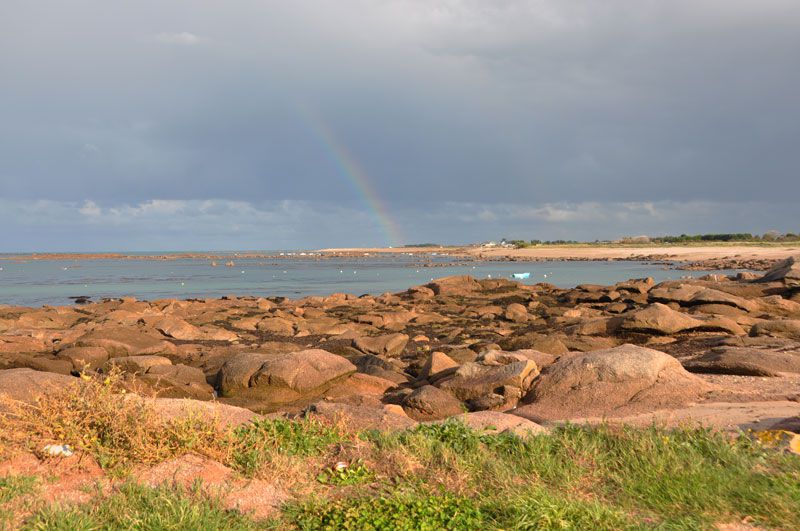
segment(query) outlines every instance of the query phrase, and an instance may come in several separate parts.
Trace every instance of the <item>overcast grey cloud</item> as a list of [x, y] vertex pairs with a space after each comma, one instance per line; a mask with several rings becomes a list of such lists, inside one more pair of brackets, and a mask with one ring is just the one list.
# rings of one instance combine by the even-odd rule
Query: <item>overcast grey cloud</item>
[[491, 237], [600, 238], [645, 232], [800, 230], [800, 67], [800, 4], [794, 0], [604, 0], [405, 0], [186, 1], [2, 0], [0, 10], [0, 251], [65, 248], [257, 248], [388, 243], [363, 184], [347, 173], [356, 164], [407, 240], [471, 241]]

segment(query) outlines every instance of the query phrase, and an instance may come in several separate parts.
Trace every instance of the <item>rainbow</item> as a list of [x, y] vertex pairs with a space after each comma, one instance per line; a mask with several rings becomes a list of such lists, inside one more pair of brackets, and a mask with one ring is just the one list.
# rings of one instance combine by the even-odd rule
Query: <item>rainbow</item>
[[305, 106], [299, 106], [300, 112], [308, 126], [326, 149], [329, 155], [336, 163], [340, 170], [371, 212], [382, 230], [387, 244], [391, 246], [398, 246], [404, 243], [402, 232], [390, 213], [388, 207], [378, 194], [368, 175], [343, 143], [338, 140], [324, 120]]

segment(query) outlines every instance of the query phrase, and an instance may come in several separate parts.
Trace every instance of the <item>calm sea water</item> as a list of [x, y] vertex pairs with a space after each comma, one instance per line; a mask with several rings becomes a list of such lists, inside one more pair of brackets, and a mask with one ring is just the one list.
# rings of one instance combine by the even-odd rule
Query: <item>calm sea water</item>
[[[659, 281], [689, 275], [698, 276], [706, 273], [671, 270], [662, 265], [639, 262], [484, 262], [442, 267], [418, 267], [419, 259], [407, 256], [323, 259], [318, 261], [296, 258], [235, 260], [235, 267], [224, 267], [224, 259], [214, 268], [207, 259], [154, 260], [54, 260], [18, 261], [0, 260], [0, 303], [31, 306], [73, 304], [71, 297], [87, 296], [95, 301], [105, 297], [133, 296], [146, 300], [161, 298], [202, 298], [229, 295], [282, 296], [294, 298], [343, 292], [359, 295], [401, 291], [409, 287], [426, 283], [435, 278], [459, 274], [469, 274], [479, 278], [507, 278], [515, 272], [530, 272], [531, 276], [524, 283], [548, 282], [561, 287], [571, 287], [583, 283], [609, 284], [631, 278], [652, 277]], [[452, 258], [435, 256], [431, 260], [443, 263], [452, 262]]]

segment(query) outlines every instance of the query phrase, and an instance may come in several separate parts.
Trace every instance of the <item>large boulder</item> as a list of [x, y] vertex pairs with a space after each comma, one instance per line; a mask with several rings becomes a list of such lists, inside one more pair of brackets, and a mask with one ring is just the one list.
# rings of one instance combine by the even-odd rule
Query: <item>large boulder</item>
[[757, 304], [743, 297], [715, 289], [695, 284], [668, 284], [655, 287], [649, 293], [649, 300], [666, 303], [677, 303], [683, 306], [691, 306], [707, 304], [717, 304], [735, 307], [749, 312], [758, 309]]
[[702, 380], [687, 372], [675, 358], [655, 350], [627, 344], [617, 347], [563, 358], [544, 370], [525, 399], [529, 404], [518, 409], [515, 413], [535, 421], [603, 416], [612, 416], [667, 407], [684, 405], [700, 398], [712, 388]]
[[405, 411], [410, 418], [420, 421], [424, 421], [435, 420], [462, 414], [464, 410], [461, 402], [448, 393], [430, 385], [425, 385], [415, 390], [404, 399], [402, 404]]
[[36, 399], [44, 395], [60, 392], [78, 381], [75, 377], [65, 375], [38, 371], [27, 368], [16, 368], [14, 369], [0, 370], [0, 397], [5, 397], [17, 401], [28, 403], [34, 403]]
[[647, 307], [625, 316], [619, 327], [620, 331], [665, 335], [670, 335], [682, 332], [707, 330], [705, 331], [721, 331], [736, 335], [744, 334], [745, 332], [740, 326], [730, 319], [720, 316], [714, 316], [701, 320], [675, 310], [666, 305], [659, 303], [654, 303]]
[[482, 286], [476, 279], [468, 275], [463, 275], [459, 276], [455, 276], [440, 278], [426, 285], [436, 295], [468, 295], [481, 290]]
[[301, 399], [314, 397], [322, 393], [334, 383], [356, 372], [356, 366], [343, 357], [318, 349], [312, 349], [276, 355], [256, 353], [241, 354], [226, 362], [218, 372], [217, 383], [221, 396], [257, 400], [266, 406], [293, 402]]
[[667, 335], [702, 327], [702, 322], [683, 313], [674, 310], [668, 306], [660, 303], [655, 303], [645, 308], [633, 313], [625, 317], [621, 324], [620, 329], [624, 331], [654, 334], [662, 334]]
[[800, 352], [796, 351], [792, 352], [768, 350], [751, 348], [742, 348], [722, 346], [713, 348], [709, 352], [683, 363], [684, 368], [692, 372], [742, 375], [753, 376], [780, 376], [785, 373], [791, 373], [800, 374]]
[[800, 287], [800, 262], [794, 257], [790, 257], [785, 260], [777, 264], [762, 277], [756, 281], [761, 282], [782, 282], [788, 287], [795, 288]]

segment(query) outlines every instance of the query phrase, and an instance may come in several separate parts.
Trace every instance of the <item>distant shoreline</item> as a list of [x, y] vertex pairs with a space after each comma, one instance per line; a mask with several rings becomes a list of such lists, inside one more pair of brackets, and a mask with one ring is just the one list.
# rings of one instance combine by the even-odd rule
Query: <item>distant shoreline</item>
[[716, 259], [764, 259], [777, 260], [800, 254], [800, 246], [738, 243], [734, 244], [670, 245], [590, 244], [570, 245], [543, 245], [525, 248], [489, 247], [462, 247], [386, 248], [345, 248], [323, 249], [319, 252], [340, 255], [363, 253], [400, 253], [409, 252], [446, 253], [452, 255], [459, 255], [480, 260], [508, 259], [513, 260], [655, 260], [694, 261]]
[[648, 260], [693, 261], [735, 259], [740, 261], [753, 260], [778, 260], [793, 256], [800, 255], [800, 245], [775, 245], [759, 243], [662, 245], [606, 244], [542, 245], [524, 248], [455, 246], [429, 247], [373, 247], [329, 248], [307, 251], [288, 251], [284, 253], [236, 252], [183, 252], [142, 254], [108, 253], [23, 253], [0, 255], [0, 261], [79, 260], [174, 260], [187, 259], [220, 260], [253, 259], [323, 259], [346, 256], [363, 256], [369, 254], [411, 254], [418, 255], [445, 254], [449, 256], [477, 260], [513, 260], [524, 261], [565, 260], [589, 261], [594, 260]]

